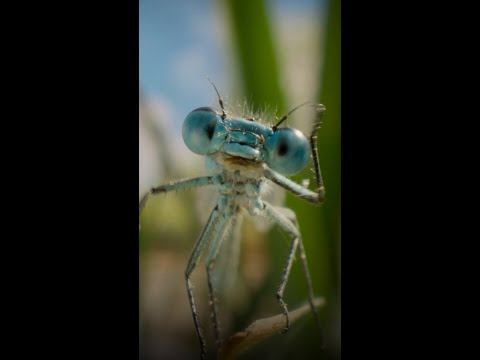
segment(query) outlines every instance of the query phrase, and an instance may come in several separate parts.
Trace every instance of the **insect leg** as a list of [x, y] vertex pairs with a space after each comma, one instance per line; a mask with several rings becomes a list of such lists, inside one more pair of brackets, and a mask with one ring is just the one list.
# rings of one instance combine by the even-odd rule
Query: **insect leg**
[[312, 191], [300, 185], [280, 174], [269, 168], [268, 166], [264, 165], [263, 175], [268, 179], [295, 195], [307, 201], [315, 204], [319, 204], [323, 203], [324, 199], [324, 189], [323, 184], [315, 190], [317, 191]]
[[190, 277], [197, 265], [200, 257], [208, 241], [211, 236], [212, 230], [216, 225], [219, 219], [219, 210], [217, 205], [212, 212], [206, 225], [201, 235], [197, 241], [190, 257], [185, 273], [186, 285], [193, 318], [197, 334], [201, 347], [201, 358], [206, 359], [206, 343], [200, 328], [199, 320], [195, 304], [193, 292], [193, 288]]
[[[314, 123], [309, 140], [311, 149], [317, 188], [313, 191], [309, 190], [278, 173], [274, 171], [265, 165], [264, 170], [264, 176], [273, 182], [299, 197], [309, 202], [316, 204], [321, 204], [324, 202], [325, 194], [325, 190], [321, 173], [318, 155], [318, 149], [316, 144], [317, 134], [321, 124], [324, 111], [325, 111], [325, 105], [320, 104], [315, 105], [318, 115], [318, 120]], [[292, 112], [298, 108], [298, 106], [288, 114], [281, 118], [281, 122]], [[279, 125], [278, 123], [275, 127]]]
[[318, 149], [316, 144], [317, 134], [318, 130], [319, 130], [322, 123], [323, 114], [326, 110], [324, 105], [319, 104], [315, 106], [318, 113], [318, 121], [315, 122], [309, 139], [311, 147], [315, 174], [317, 186], [317, 193], [321, 188], [322, 192], [324, 188], [323, 183], [320, 167], [318, 156]]
[[188, 189], [194, 187], [219, 184], [223, 181], [222, 175], [216, 175], [214, 176], [208, 176], [189, 179], [180, 180], [172, 182], [153, 188], [144, 195], [141, 200], [139, 204], [139, 216], [151, 195], [162, 193], [166, 193], [175, 190], [184, 189]]
[[276, 293], [278, 302], [283, 309], [286, 320], [286, 328], [281, 332], [286, 332], [290, 325], [287, 306], [283, 299], [284, 292], [289, 276], [293, 262], [295, 253], [300, 241], [300, 233], [297, 227], [292, 222], [273, 206], [263, 201], [265, 214], [272, 220], [277, 223], [280, 227], [292, 237], [292, 241], [282, 274], [281, 281]]
[[221, 344], [220, 328], [217, 314], [218, 314], [212, 278], [212, 271], [220, 248], [225, 238], [229, 236], [229, 231], [235, 224], [235, 215], [229, 212], [225, 211], [221, 219], [219, 219], [217, 227], [215, 230], [209, 246], [209, 251], [205, 260], [207, 274], [209, 295], [209, 299], [211, 307], [211, 315], [217, 347], [220, 348]]
[[[321, 340], [321, 344], [324, 348], [324, 337], [323, 330], [318, 312], [316, 307], [314, 304], [314, 295], [312, 283], [308, 267], [306, 254], [302, 240], [300, 236], [299, 243], [299, 250], [302, 269], [307, 286], [308, 298], [312, 314], [315, 320], [317, 326], [320, 332]], [[287, 208], [279, 207], [274, 208], [279, 212], [281, 212], [286, 217], [294, 224], [297, 229], [299, 229], [298, 221], [297, 220], [296, 215], [291, 209]]]

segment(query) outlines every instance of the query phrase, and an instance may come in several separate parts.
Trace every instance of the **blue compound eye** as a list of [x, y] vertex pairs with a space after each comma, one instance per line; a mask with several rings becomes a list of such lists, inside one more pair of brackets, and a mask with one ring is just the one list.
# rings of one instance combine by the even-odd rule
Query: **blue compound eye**
[[215, 129], [220, 117], [213, 109], [207, 107], [203, 107], [192, 111], [187, 116], [183, 123], [182, 132], [183, 139], [187, 147], [194, 153], [200, 155], [204, 155], [208, 154]]
[[269, 137], [265, 145], [268, 152], [267, 163], [272, 169], [284, 175], [289, 176], [299, 172], [304, 168], [309, 160], [310, 154], [310, 146], [308, 140], [302, 132], [296, 129], [288, 128], [282, 128], [275, 131], [273, 135]]

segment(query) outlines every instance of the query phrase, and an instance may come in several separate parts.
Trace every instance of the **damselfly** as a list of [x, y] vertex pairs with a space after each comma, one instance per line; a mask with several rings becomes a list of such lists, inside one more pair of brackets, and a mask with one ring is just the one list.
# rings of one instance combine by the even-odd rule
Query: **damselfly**
[[[317, 205], [324, 202], [324, 188], [319, 163], [316, 139], [325, 107], [320, 104], [312, 104], [318, 116], [308, 137], [298, 130], [290, 127], [280, 127], [293, 112], [307, 103], [298, 106], [277, 120], [274, 125], [269, 125], [252, 116], [230, 116], [225, 109], [223, 100], [212, 82], [218, 96], [221, 113], [209, 107], [201, 107], [188, 114], [183, 124], [182, 133], [185, 144], [195, 154], [206, 156], [214, 173], [214, 175], [176, 181], [153, 188], [142, 197], [139, 206], [140, 214], [151, 195], [170, 192], [175, 190], [210, 185], [216, 187], [219, 193], [218, 200], [192, 252], [185, 271], [186, 286], [196, 332], [200, 342], [202, 360], [206, 355], [206, 343], [200, 325], [195, 303], [191, 278], [192, 273], [197, 266], [203, 253], [206, 251], [205, 262], [213, 325], [217, 346], [221, 345], [212, 277], [212, 271], [222, 243], [228, 240], [232, 226], [245, 211], [254, 216], [263, 216], [274, 222], [289, 235], [291, 243], [276, 296], [285, 317], [285, 332], [290, 326], [288, 309], [283, 297], [295, 255], [298, 248], [303, 272], [307, 285], [310, 308], [318, 326], [321, 330], [319, 318], [314, 302], [314, 296], [304, 248], [297, 220], [294, 212], [287, 208], [272, 205], [262, 199], [262, 195], [269, 182], [273, 182], [302, 199]], [[316, 183], [316, 190], [310, 190], [304, 185], [298, 184], [286, 177], [296, 174], [306, 167], [312, 157]]]

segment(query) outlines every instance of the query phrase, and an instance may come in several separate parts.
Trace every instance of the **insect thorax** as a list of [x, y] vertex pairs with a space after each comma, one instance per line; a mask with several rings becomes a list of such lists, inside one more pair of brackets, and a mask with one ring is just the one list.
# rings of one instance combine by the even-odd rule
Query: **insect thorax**
[[261, 200], [261, 195], [266, 189], [266, 179], [261, 176], [256, 176], [250, 171], [243, 172], [239, 170], [231, 171], [225, 170], [221, 173], [224, 179], [224, 183], [219, 186], [220, 196], [218, 200], [218, 205], [220, 209], [224, 208], [229, 212], [237, 212], [241, 209], [245, 209], [253, 216], [260, 214], [263, 209], [263, 204]]

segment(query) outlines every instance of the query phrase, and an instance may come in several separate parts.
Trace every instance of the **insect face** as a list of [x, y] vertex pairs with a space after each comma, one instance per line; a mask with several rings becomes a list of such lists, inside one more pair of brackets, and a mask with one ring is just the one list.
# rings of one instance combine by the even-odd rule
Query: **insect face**
[[202, 107], [191, 112], [185, 119], [182, 131], [184, 142], [191, 151], [199, 155], [213, 155], [219, 153], [229, 161], [248, 166], [265, 163], [274, 170], [284, 175], [292, 175], [302, 170], [306, 165], [310, 157], [310, 148], [309, 143], [305, 135], [297, 129], [289, 128], [273, 128], [250, 119], [223, 117], [210, 108]]

